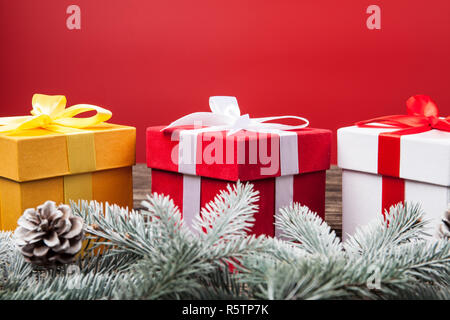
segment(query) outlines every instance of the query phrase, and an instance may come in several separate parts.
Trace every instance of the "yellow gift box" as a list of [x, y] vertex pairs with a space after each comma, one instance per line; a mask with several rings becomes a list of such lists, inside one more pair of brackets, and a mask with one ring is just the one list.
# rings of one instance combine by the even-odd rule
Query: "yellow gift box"
[[[35, 94], [33, 98], [32, 116], [0, 118], [0, 230], [15, 230], [18, 219], [26, 208], [36, 207], [47, 200], [52, 200], [58, 203], [69, 203], [69, 199], [76, 201], [82, 199], [113, 203], [126, 207], [133, 208], [132, 167], [135, 163], [136, 128], [132, 127], [105, 123], [111, 116], [111, 112], [100, 107], [89, 105], [77, 105], [65, 109], [66, 100], [64, 96], [49, 96]], [[78, 114], [94, 110], [96, 115], [86, 118], [75, 118]]]

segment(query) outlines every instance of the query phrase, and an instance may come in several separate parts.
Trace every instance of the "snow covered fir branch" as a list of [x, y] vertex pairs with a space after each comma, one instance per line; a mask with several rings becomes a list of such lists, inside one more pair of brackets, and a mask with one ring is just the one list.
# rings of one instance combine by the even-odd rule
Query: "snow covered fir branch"
[[328, 225], [306, 207], [295, 203], [281, 210], [276, 222], [283, 232], [279, 239], [262, 236], [246, 235], [253, 225], [259, 196], [251, 184], [238, 183], [216, 196], [195, 219], [191, 228], [184, 225], [180, 212], [171, 199], [157, 194], [149, 196], [141, 212], [129, 211], [118, 206], [85, 201], [71, 204], [72, 213], [84, 220], [85, 248], [77, 257], [74, 263], [51, 267], [37, 266], [26, 261], [15, 243], [15, 236], [9, 232], [0, 233], [0, 299], [450, 299], [450, 243], [448, 239], [425, 240], [423, 213], [419, 205], [408, 204], [391, 207], [389, 214], [360, 229], [343, 244]]

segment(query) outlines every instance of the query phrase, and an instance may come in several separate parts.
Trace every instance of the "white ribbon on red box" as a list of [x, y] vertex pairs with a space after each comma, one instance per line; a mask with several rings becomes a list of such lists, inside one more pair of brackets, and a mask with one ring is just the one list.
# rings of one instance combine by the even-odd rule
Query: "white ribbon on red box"
[[[279, 116], [256, 118], [250, 118], [248, 114], [241, 115], [240, 109], [236, 98], [228, 96], [211, 96], [209, 101], [211, 112], [197, 112], [189, 114], [173, 122], [161, 131], [175, 127], [191, 125], [208, 127], [181, 130], [179, 140], [178, 171], [182, 173], [196, 175], [196, 169], [197, 139], [198, 134], [205, 132], [220, 131], [226, 131], [228, 136], [243, 130], [254, 132], [278, 134], [280, 138], [280, 157], [281, 175], [299, 174], [297, 133], [284, 130], [292, 130], [304, 128], [309, 125], [309, 121], [303, 117], [293, 116]], [[281, 119], [295, 119], [305, 123], [296, 126], [267, 122]]]

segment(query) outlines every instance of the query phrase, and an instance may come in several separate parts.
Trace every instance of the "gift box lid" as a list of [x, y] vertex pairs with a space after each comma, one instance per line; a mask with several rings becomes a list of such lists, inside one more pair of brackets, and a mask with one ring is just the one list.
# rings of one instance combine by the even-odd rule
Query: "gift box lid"
[[14, 134], [0, 133], [0, 176], [9, 179], [20, 182], [93, 171], [110, 169], [135, 165], [135, 157], [136, 129], [132, 127], [107, 123], [103, 123], [92, 127], [84, 128], [81, 132], [62, 134], [39, 128], [24, 130]]
[[324, 170], [328, 169], [330, 165], [331, 130], [306, 128], [275, 133], [253, 132], [241, 130], [229, 135], [226, 131], [219, 131], [197, 132], [192, 126], [184, 126], [163, 130], [164, 126], [147, 127], [147, 165], [151, 168], [231, 181], [245, 181]]
[[[380, 134], [398, 132], [399, 128], [383, 128], [350, 126], [338, 129], [337, 133], [338, 147], [338, 164], [340, 168], [376, 174], [380, 174], [445, 186], [450, 186], [450, 132], [434, 129], [423, 132], [390, 137], [386, 137], [383, 149], [379, 148]], [[396, 172], [389, 169], [393, 167], [397, 167]]]

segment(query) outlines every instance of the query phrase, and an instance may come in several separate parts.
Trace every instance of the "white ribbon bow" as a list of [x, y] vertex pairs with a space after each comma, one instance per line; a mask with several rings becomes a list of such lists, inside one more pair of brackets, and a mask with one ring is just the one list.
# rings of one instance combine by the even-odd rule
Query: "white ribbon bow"
[[[303, 117], [293, 116], [280, 116], [257, 118], [250, 118], [248, 114], [241, 115], [236, 97], [228, 96], [211, 96], [209, 100], [211, 112], [197, 112], [189, 114], [173, 122], [168, 126], [160, 131], [170, 128], [179, 126], [192, 125], [209, 126], [206, 128], [198, 129], [198, 132], [215, 131], [227, 131], [227, 135], [231, 135], [242, 130], [258, 132], [275, 132], [279, 130], [290, 130], [304, 128], [309, 125], [309, 121]], [[266, 122], [279, 119], [295, 119], [303, 121], [303, 124], [294, 126], [276, 123], [268, 123]]]

